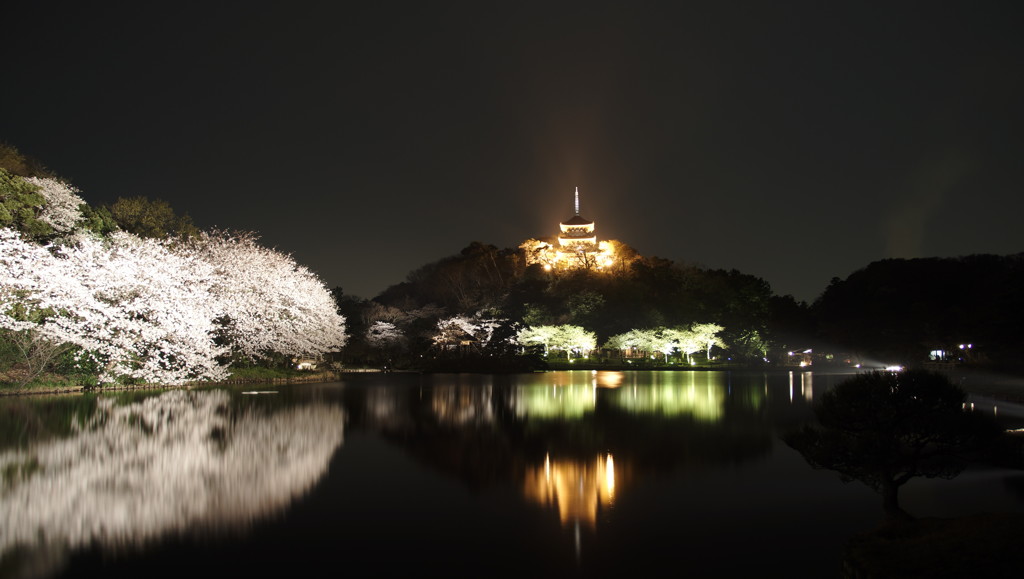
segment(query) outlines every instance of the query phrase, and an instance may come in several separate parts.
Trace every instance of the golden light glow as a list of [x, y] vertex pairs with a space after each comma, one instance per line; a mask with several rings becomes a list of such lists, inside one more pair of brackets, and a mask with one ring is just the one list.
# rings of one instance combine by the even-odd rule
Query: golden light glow
[[604, 388], [618, 388], [622, 383], [624, 379], [624, 375], [623, 372], [617, 371], [594, 371], [594, 379], [596, 386]]
[[558, 508], [560, 520], [563, 524], [584, 523], [593, 527], [596, 523], [599, 511], [613, 506], [616, 487], [616, 469], [612, 455], [608, 453], [596, 456], [592, 461], [552, 460], [550, 454], [546, 454], [543, 467], [531, 468], [527, 470], [524, 493], [527, 498], [545, 506], [554, 505]]
[[541, 264], [546, 271], [575, 269], [582, 268], [600, 271], [612, 268], [616, 262], [614, 246], [606, 241], [596, 242], [596, 238], [591, 238], [567, 240], [559, 237], [560, 247], [556, 247], [549, 243], [536, 240], [528, 240], [519, 246], [526, 251], [528, 265]]
[[528, 265], [541, 264], [546, 271], [578, 269], [599, 270], [608, 270], [616, 264], [616, 257], [613, 244], [606, 241], [598, 242], [594, 222], [581, 217], [579, 213], [579, 198], [577, 190], [574, 216], [566, 221], [559, 223], [560, 232], [556, 239], [558, 243], [531, 239], [524, 242], [519, 247], [525, 251]]

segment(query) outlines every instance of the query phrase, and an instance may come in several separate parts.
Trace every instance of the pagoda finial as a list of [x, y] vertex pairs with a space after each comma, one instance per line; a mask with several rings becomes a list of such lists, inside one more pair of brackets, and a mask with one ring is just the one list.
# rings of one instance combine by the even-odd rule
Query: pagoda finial
[[575, 189], [575, 199], [574, 203], [575, 215], [580, 215], [580, 207], [579, 196], [578, 185]]

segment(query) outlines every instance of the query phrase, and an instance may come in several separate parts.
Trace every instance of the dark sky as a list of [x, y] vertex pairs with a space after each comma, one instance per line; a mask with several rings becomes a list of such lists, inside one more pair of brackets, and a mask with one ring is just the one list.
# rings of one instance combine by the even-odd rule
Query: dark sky
[[580, 187], [584, 216], [596, 221], [598, 237], [618, 239], [643, 253], [714, 268], [733, 268], [765, 278], [777, 293], [812, 301], [830, 281], [883, 258], [1024, 252], [1024, 2], [1002, 2], [697, 2], [687, 3], [207, 2], [18, 2], [4, 9], [0, 139], [41, 160], [81, 189], [86, 200], [97, 205], [131, 194], [163, 199], [204, 227], [252, 230], [350, 294], [371, 297], [422, 264], [456, 253], [474, 240], [505, 247], [556, 233], [558, 221], [571, 217], [573, 187]]

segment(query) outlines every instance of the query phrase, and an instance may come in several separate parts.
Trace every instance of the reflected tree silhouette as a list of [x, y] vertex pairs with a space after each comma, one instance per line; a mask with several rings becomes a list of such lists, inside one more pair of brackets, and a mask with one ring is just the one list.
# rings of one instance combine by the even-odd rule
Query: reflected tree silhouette
[[965, 411], [966, 394], [943, 375], [923, 370], [910, 370], [902, 373], [876, 372], [862, 374], [842, 383], [823, 395], [814, 409], [819, 425], [809, 425], [784, 437], [787, 444], [800, 452], [812, 467], [836, 470], [844, 482], [859, 480], [881, 494], [886, 517], [890, 519], [912, 519], [911, 515], [899, 506], [898, 489], [914, 477], [952, 478], [960, 473], [983, 446], [1000, 436], [1000, 428], [990, 416]]
[[72, 435], [0, 453], [0, 469], [4, 474], [0, 504], [0, 560], [15, 549], [46, 552], [51, 560], [64, 551], [94, 546], [107, 550], [147, 544], [168, 535], [182, 534], [201, 527], [216, 532], [247, 529], [253, 522], [285, 509], [297, 498], [307, 493], [325, 474], [333, 452], [342, 444], [345, 414], [339, 406], [323, 404], [304, 405], [271, 412], [250, 408], [235, 409], [226, 391], [172, 391], [120, 406], [111, 398], [99, 398], [94, 414], [74, 427]]

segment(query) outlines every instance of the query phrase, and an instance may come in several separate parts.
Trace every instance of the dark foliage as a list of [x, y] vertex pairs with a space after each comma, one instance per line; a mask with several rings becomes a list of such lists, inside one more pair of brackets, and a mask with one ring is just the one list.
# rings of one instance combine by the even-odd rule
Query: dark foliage
[[813, 313], [819, 322], [823, 338], [866, 354], [900, 360], [920, 360], [932, 349], [958, 349], [959, 344], [971, 343], [974, 347], [963, 362], [1015, 363], [1024, 344], [1019, 328], [1024, 324], [1024, 309], [1019, 306], [1024, 290], [1024, 253], [1006, 256], [978, 255], [956, 258], [893, 259], [876, 262], [852, 274], [845, 280], [834, 279], [813, 307]]
[[838, 385], [821, 397], [815, 408], [819, 426], [809, 426], [786, 437], [785, 442], [800, 452], [812, 467], [836, 470], [844, 481], [859, 480], [883, 495], [883, 506], [888, 517], [908, 518], [898, 503], [898, 488], [914, 477], [952, 478], [963, 470], [971, 459], [979, 458], [982, 449], [1000, 437], [1000, 427], [988, 416], [965, 411], [966, 394], [943, 375], [923, 370], [913, 370], [901, 373], [878, 372], [862, 374]]
[[45, 177], [54, 178], [57, 176], [44, 166], [44, 164], [38, 160], [22, 153], [15, 147], [6, 143], [0, 142], [0, 169], [5, 170], [14, 175], [21, 177]]
[[196, 235], [200, 232], [187, 214], [177, 215], [170, 204], [162, 200], [152, 200], [145, 197], [138, 197], [118, 198], [107, 210], [116, 224], [123, 230], [136, 235], [149, 238], [188, 237]]

